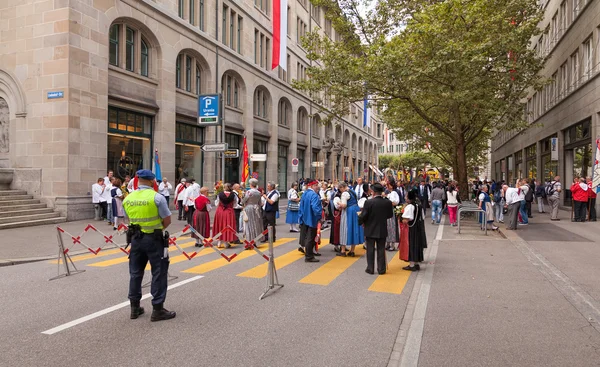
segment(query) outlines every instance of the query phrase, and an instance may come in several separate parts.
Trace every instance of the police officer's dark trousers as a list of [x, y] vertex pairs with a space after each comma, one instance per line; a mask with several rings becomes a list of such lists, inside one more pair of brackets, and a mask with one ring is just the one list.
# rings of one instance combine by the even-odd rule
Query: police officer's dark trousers
[[151, 284], [152, 304], [155, 305], [163, 304], [166, 298], [168, 277], [169, 257], [163, 258], [164, 250], [163, 244], [158, 241], [153, 234], [145, 234], [140, 238], [133, 238], [131, 246], [131, 251], [129, 257], [130, 283], [129, 290], [129, 299], [133, 301], [140, 301], [142, 296], [142, 282], [146, 265], [149, 261], [151, 266], [152, 280]]

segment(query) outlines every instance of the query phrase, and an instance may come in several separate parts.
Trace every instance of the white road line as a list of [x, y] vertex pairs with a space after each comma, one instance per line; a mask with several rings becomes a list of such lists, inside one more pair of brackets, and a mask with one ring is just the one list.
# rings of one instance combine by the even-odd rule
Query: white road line
[[408, 366], [413, 367], [418, 366], [421, 345], [423, 334], [425, 318], [434, 269], [439, 243], [442, 238], [444, 229], [445, 217], [442, 216], [435, 238], [424, 257], [427, 261], [427, 265], [423, 270], [419, 271], [412, 290], [400, 329], [388, 363], [388, 367]]
[[[126, 307], [130, 305], [129, 300], [124, 302], [116, 305], [99, 311], [53, 328], [42, 332], [42, 334], [51, 335], [85, 322], [96, 318], [117, 310]], [[167, 287], [168, 291], [199, 279], [203, 278], [205, 276], [199, 275], [188, 279], [175, 283]], [[142, 296], [142, 300], [152, 297], [151, 296], [150, 292]]]

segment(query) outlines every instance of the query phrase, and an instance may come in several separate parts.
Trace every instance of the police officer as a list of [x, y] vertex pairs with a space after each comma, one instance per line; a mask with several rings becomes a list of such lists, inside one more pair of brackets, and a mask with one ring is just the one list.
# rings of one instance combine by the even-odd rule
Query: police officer
[[175, 317], [177, 313], [167, 310], [163, 307], [167, 291], [168, 269], [169, 265], [168, 246], [165, 242], [162, 231], [171, 224], [171, 214], [164, 196], [156, 193], [153, 188], [155, 181], [155, 176], [150, 170], [140, 170], [136, 172], [139, 180], [139, 186], [137, 190], [129, 194], [123, 203], [125, 211], [130, 220], [128, 239], [130, 238], [131, 248], [129, 259], [130, 280], [129, 291], [129, 296], [131, 307], [130, 319], [136, 319], [144, 313], [144, 308], [139, 305], [142, 295], [142, 281], [146, 265], [150, 261], [152, 277], [151, 288], [153, 311], [151, 317], [151, 321], [169, 320]]

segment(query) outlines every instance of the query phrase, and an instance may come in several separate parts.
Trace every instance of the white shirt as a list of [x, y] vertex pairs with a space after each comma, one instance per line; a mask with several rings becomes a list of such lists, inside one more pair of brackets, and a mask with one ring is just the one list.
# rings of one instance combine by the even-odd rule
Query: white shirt
[[105, 186], [105, 189], [102, 195], [104, 199], [107, 203], [112, 203], [111, 191], [113, 187], [112, 184], [109, 183], [109, 184]]
[[[238, 203], [238, 196], [236, 194], [229, 191], [224, 191], [225, 193], [229, 193], [234, 196], [234, 208]], [[220, 202], [219, 197], [219, 195], [218, 194], [215, 200], [215, 206], [217, 206], [218, 207]]]
[[388, 196], [386, 197], [391, 201], [393, 205], [397, 205], [399, 202], [400, 201], [398, 193], [394, 191], [393, 191], [389, 193], [391, 194], [386, 195]]
[[200, 191], [201, 187], [196, 183], [194, 183], [188, 187], [182, 192], [183, 196], [183, 205], [189, 206], [191, 207], [195, 207], [195, 199], [200, 195]]
[[108, 176], [107, 175], [104, 179], [104, 184], [107, 186], [109, 186], [110, 182], [110, 180]]
[[456, 190], [455, 190], [451, 192], [449, 191], [447, 191], [447, 200], [448, 198], [447, 205], [450, 206], [458, 206], [457, 195], [458, 194]]
[[505, 195], [506, 204], [509, 205], [523, 200], [518, 193], [518, 189], [509, 187], [506, 192]]
[[[279, 199], [279, 192], [278, 194], [277, 190], [273, 190], [268, 193], [267, 192], [267, 197], [271, 200], [275, 202]], [[266, 200], [263, 196], [262, 201], [262, 207], [264, 211], [266, 208]], [[271, 195], [272, 193], [272, 197]]]
[[131, 179], [128, 184], [127, 187], [127, 188], [129, 192], [133, 192], [134, 190], [134, 179]]
[[288, 199], [298, 199], [298, 194], [296, 190], [294, 189], [290, 189], [288, 192]]
[[341, 209], [340, 208], [341, 199], [339, 197], [335, 197], [333, 201], [335, 209], [337, 210]]
[[[185, 191], [185, 185], [184, 183], [180, 183], [176, 186], [175, 193], [175, 201], [182, 200], [183, 200], [183, 195]], [[179, 189], [183, 186], [183, 190], [180, 192], [179, 193]]]
[[354, 191], [356, 192], [358, 198], [361, 198], [363, 194], [363, 184], [360, 184], [356, 186]]
[[106, 200], [103, 196], [103, 187], [97, 183], [96, 183], [92, 185], [92, 199], [94, 204], [102, 202], [105, 202]]
[[347, 204], [350, 199], [350, 193], [347, 191], [346, 191], [341, 194], [341, 204], [347, 206]]
[[121, 189], [119, 188], [117, 188], [116, 193], [116, 197], [120, 197], [123, 196], [123, 193]]
[[403, 212], [402, 218], [405, 218], [411, 221], [414, 220], [415, 214], [415, 206], [412, 204], [408, 204], [410, 205], [406, 205]]
[[159, 193], [166, 197], [170, 196], [170, 191], [172, 190], [172, 186], [168, 181], [166, 184], [163, 182], [161, 182], [158, 187], [158, 189]]

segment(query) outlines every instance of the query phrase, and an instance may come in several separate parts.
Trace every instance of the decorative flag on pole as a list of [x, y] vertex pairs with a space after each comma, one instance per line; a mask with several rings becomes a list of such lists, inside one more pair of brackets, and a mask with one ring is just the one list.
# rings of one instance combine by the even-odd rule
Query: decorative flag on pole
[[272, 69], [274, 69], [278, 66], [281, 66], [283, 70], [287, 70], [287, 30], [288, 26], [287, 21], [287, 0], [273, 0], [273, 22], [272, 26], [273, 30], [272, 64]]
[[162, 181], [162, 176], [161, 171], [159, 158], [158, 149], [155, 149], [155, 153], [154, 162], [155, 162], [154, 167], [154, 172], [157, 181]]
[[594, 192], [599, 193], [600, 191], [600, 166], [599, 162], [600, 156], [600, 139], [596, 139], [596, 146], [594, 164], [592, 172], [592, 188]]
[[363, 127], [369, 127], [371, 126], [370, 121], [370, 111], [368, 107], [368, 96], [365, 96], [363, 104]]
[[248, 162], [249, 157], [246, 138], [244, 135], [243, 143], [243, 147], [242, 168], [242, 175], [241, 173], [243, 183], [246, 184], [247, 181], [249, 177], [249, 160]]

